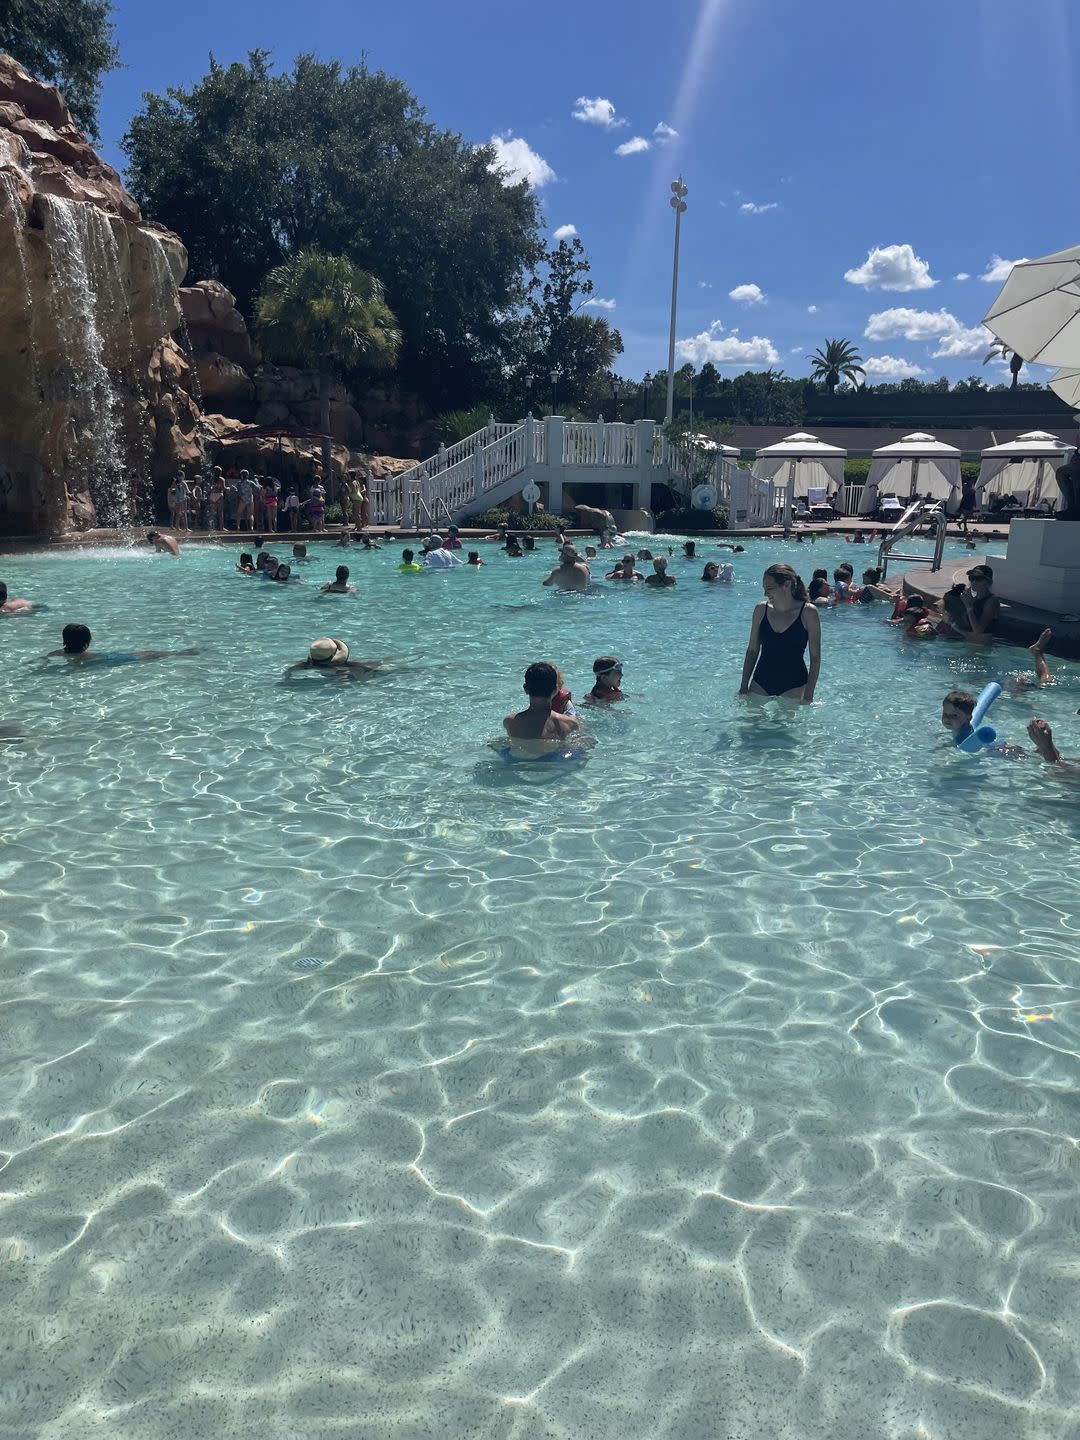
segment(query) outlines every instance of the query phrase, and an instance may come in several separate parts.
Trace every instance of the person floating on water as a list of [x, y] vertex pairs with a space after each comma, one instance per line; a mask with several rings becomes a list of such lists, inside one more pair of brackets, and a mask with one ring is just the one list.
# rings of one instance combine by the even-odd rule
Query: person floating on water
[[21, 597], [9, 596], [7, 583], [0, 581], [0, 615], [32, 614], [35, 608], [32, 602]]
[[[820, 617], [814, 605], [808, 602], [806, 589], [801, 579], [790, 566], [775, 563], [763, 573], [763, 588], [766, 599], [755, 606], [749, 640], [744, 661], [739, 695], [755, 694], [788, 698], [808, 705], [813, 700], [820, 670], [821, 650]], [[810, 657], [809, 670], [803, 657], [808, 646]]]
[[553, 663], [541, 660], [530, 665], [525, 672], [523, 688], [530, 701], [526, 709], [503, 717], [503, 727], [511, 742], [511, 753], [518, 758], [538, 758], [561, 746], [572, 735], [581, 729], [581, 722], [574, 716], [554, 710], [552, 703], [561, 687], [559, 671]]
[[48, 653], [45, 658], [61, 657], [73, 663], [82, 664], [103, 664], [110, 665], [148, 661], [174, 657], [188, 657], [198, 655], [199, 651], [194, 648], [172, 651], [151, 650], [104, 652], [91, 652], [92, 634], [88, 627], [80, 623], [68, 623], [62, 629], [62, 648]]
[[382, 673], [387, 669], [387, 661], [382, 659], [351, 660], [348, 644], [339, 638], [321, 637], [311, 642], [307, 659], [290, 664], [283, 673], [287, 676], [298, 671], [314, 670], [355, 678]]

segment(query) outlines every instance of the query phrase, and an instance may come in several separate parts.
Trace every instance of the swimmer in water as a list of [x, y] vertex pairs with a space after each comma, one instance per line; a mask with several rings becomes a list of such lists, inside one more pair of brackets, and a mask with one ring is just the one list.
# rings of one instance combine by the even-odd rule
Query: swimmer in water
[[530, 700], [525, 710], [504, 717], [503, 727], [511, 742], [511, 753], [518, 758], [534, 758], [542, 756], [563, 745], [570, 736], [581, 729], [581, 723], [576, 717], [553, 710], [553, 701], [561, 687], [558, 669], [550, 661], [532, 663], [525, 672], [523, 689]]
[[356, 587], [349, 583], [350, 572], [348, 567], [342, 565], [336, 567], [335, 580], [320, 587], [321, 593], [334, 593], [353, 594], [357, 593]]
[[7, 583], [0, 581], [0, 615], [32, 614], [35, 607], [31, 601], [18, 597], [9, 596]]
[[176, 540], [170, 535], [163, 534], [155, 530], [149, 530], [146, 537], [147, 542], [159, 553], [169, 553], [174, 556], [179, 557], [180, 549]]
[[1028, 723], [1027, 732], [1039, 757], [1047, 764], [1055, 766], [1062, 772], [1080, 780], [1080, 760], [1063, 758], [1054, 741], [1050, 725], [1043, 719], [1036, 717]]
[[239, 563], [235, 567], [237, 571], [245, 575], [252, 576], [258, 573], [252, 555], [248, 552], [241, 552], [239, 559]]
[[626, 554], [621, 561], [616, 562], [612, 571], [608, 572], [606, 576], [607, 580], [632, 582], [644, 580], [644, 575], [635, 568], [635, 563], [633, 554]]
[[311, 642], [307, 659], [290, 664], [284, 671], [285, 676], [303, 670], [316, 670], [345, 677], [360, 678], [385, 672], [388, 661], [381, 659], [351, 660], [348, 644], [340, 639], [328, 637], [321, 637]]
[[1015, 678], [1010, 683], [1009, 688], [1014, 691], [1035, 688], [1041, 688], [1055, 684], [1055, 677], [1048, 667], [1045, 657], [1045, 652], [1052, 638], [1052, 630], [1048, 628], [1042, 631], [1035, 642], [1028, 648], [1034, 659], [1035, 673], [1033, 679], [1025, 676]]
[[620, 660], [614, 656], [600, 656], [593, 662], [594, 686], [586, 697], [586, 703], [609, 704], [625, 699], [621, 688], [623, 666]]
[[141, 662], [180, 656], [185, 657], [198, 655], [199, 651], [194, 648], [175, 651], [148, 650], [127, 652], [95, 652], [90, 650], [92, 635], [88, 627], [79, 623], [70, 623], [64, 626], [62, 633], [62, 648], [48, 653], [45, 658], [62, 657], [74, 664], [115, 664]]

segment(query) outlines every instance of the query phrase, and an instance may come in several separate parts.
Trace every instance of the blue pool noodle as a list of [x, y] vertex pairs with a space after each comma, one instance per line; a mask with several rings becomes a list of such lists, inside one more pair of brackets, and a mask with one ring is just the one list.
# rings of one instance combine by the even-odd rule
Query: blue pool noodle
[[980, 724], [993, 702], [1002, 694], [1002, 686], [997, 682], [989, 682], [979, 694], [969, 724], [956, 734], [954, 744], [966, 753], [973, 754], [994, 742], [997, 737], [996, 732], [991, 726]]

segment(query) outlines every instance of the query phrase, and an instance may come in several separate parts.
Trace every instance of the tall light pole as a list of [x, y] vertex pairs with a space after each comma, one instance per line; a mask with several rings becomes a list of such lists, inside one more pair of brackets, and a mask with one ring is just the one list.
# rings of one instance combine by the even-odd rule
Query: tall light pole
[[681, 215], [688, 209], [685, 200], [688, 190], [680, 175], [677, 180], [671, 183], [672, 194], [669, 202], [675, 213], [675, 226], [672, 289], [668, 361], [666, 409], [665, 420], [669, 425], [673, 418], [674, 390], [674, 371], [679, 252], [681, 224]]

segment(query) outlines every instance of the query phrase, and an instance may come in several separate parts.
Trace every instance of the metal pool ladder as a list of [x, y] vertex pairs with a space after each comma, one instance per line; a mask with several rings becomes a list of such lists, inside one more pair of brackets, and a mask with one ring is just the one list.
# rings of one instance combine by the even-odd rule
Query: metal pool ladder
[[928, 523], [933, 523], [935, 528], [933, 553], [930, 568], [932, 572], [938, 571], [941, 567], [946, 534], [947, 518], [944, 507], [938, 502], [931, 504], [920, 502], [909, 508], [884, 538], [879, 546], [878, 563], [882, 579], [886, 579], [889, 562], [893, 560], [919, 562], [926, 562], [926, 555], [898, 552], [893, 547], [900, 541], [912, 535], [919, 526]]

